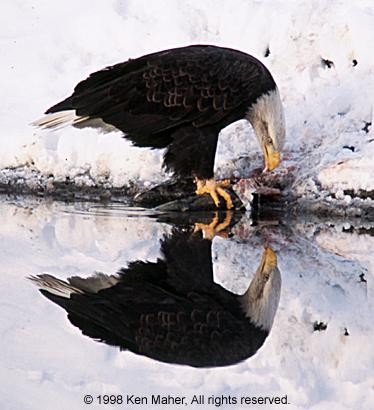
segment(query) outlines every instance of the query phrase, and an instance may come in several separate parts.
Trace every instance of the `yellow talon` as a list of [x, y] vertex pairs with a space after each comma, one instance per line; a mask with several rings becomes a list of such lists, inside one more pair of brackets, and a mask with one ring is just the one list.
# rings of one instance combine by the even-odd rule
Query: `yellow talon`
[[195, 223], [194, 232], [203, 231], [203, 238], [206, 239], [212, 240], [216, 235], [224, 237], [228, 236], [226, 232], [222, 232], [230, 225], [232, 218], [232, 213], [226, 213], [223, 221], [219, 224], [219, 217], [218, 212], [215, 212], [212, 222], [209, 224], [199, 223]]
[[202, 180], [197, 179], [195, 180], [197, 188], [195, 192], [198, 195], [202, 195], [206, 193], [210, 195], [216, 206], [218, 208], [220, 204], [219, 196], [225, 200], [226, 204], [226, 208], [229, 209], [233, 208], [233, 205], [230, 194], [226, 192], [224, 188], [228, 188], [230, 185], [230, 180], [227, 179], [219, 182], [216, 182], [214, 179]]

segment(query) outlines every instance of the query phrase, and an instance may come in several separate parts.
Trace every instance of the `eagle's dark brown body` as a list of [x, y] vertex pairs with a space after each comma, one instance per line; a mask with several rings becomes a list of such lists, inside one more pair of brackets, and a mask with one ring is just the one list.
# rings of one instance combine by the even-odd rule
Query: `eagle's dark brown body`
[[164, 157], [164, 165], [180, 176], [194, 176], [200, 179], [208, 179], [213, 177], [214, 160], [219, 131], [232, 122], [244, 118], [253, 104], [262, 96], [275, 89], [276, 85], [271, 75], [264, 65], [252, 56], [232, 49], [210, 46], [197, 45], [158, 52], [121, 63], [92, 74], [85, 80], [79, 83], [71, 96], [47, 110], [47, 114], [74, 109], [79, 119], [76, 125], [89, 125], [92, 119], [100, 119], [124, 132], [126, 137], [138, 147], [167, 148]]
[[[108, 284], [99, 288], [94, 282], [99, 279], [74, 277], [65, 282], [48, 275], [41, 275], [32, 279], [44, 289], [40, 291], [49, 299], [61, 306], [67, 311], [69, 320], [87, 336], [164, 362], [186, 364], [197, 367], [218, 366], [230, 365], [252, 356], [263, 344], [269, 332], [279, 299], [279, 290], [274, 294], [269, 293], [267, 282], [276, 282], [280, 272], [274, 267], [267, 273], [257, 273], [251, 284], [251, 295], [248, 299], [230, 292], [214, 282], [211, 249], [211, 241], [184, 229], [174, 229], [172, 235], [164, 238], [162, 242], [162, 251], [163, 257], [155, 262], [135, 261], [119, 271], [118, 279], [106, 276]], [[260, 302], [269, 298], [277, 299], [268, 305], [262, 304], [260, 311], [255, 307], [248, 310], [248, 306], [256, 305], [256, 297]], [[265, 316], [272, 315], [271, 324], [262, 326], [258, 322], [261, 315]]]

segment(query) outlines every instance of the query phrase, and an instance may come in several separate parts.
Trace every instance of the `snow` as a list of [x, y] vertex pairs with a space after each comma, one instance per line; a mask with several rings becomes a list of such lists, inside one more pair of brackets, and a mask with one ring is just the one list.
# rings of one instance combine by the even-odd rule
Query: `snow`
[[373, 182], [373, 166], [374, 146], [372, 143], [367, 150], [367, 156], [358, 156], [357, 158], [347, 159], [343, 159], [340, 161], [321, 170], [318, 175], [319, 180], [323, 186], [330, 189], [334, 189], [336, 193], [343, 190], [360, 190], [360, 189], [368, 191], [373, 190], [374, 187]]
[[[286, 225], [253, 226], [247, 216], [234, 227], [232, 239], [214, 238], [212, 252], [215, 280], [236, 293], [243, 292], [257, 269], [266, 237], [277, 254], [282, 283], [280, 302], [270, 335], [256, 355], [237, 365], [216, 369], [199, 369], [165, 364], [113, 348], [85, 337], [67, 320], [65, 311], [43, 297], [26, 277], [44, 272], [65, 279], [72, 275], [87, 277], [96, 271], [112, 274], [132, 260], [154, 260], [160, 255], [159, 242], [165, 233], [171, 233], [171, 227], [148, 217], [144, 211], [135, 211], [121, 207], [104, 207], [87, 203], [70, 205], [32, 200], [15, 203], [9, 200], [0, 202], [1, 225], [0, 230], [0, 294], [2, 318], [0, 322], [0, 349], [1, 353], [0, 390], [3, 408], [8, 410], [30, 410], [53, 407], [59, 410], [88, 408], [83, 402], [83, 394], [136, 394], [140, 395], [161, 394], [185, 395], [190, 398], [195, 394], [222, 396], [288, 395], [289, 409], [368, 409], [374, 406], [373, 375], [374, 352], [372, 348], [373, 329], [374, 263], [372, 252], [372, 238], [362, 226], [318, 224], [294, 221]], [[327, 330], [313, 332], [313, 325], [315, 321], [327, 323]], [[243, 408], [238, 406], [222, 406], [222, 408]], [[206, 404], [195, 408], [213, 408]], [[362, 273], [367, 282], [359, 281]], [[89, 408], [103, 408], [95, 404]]]
[[[133, 183], [141, 186], [155, 184], [168, 177], [161, 170], [162, 152], [133, 147], [117, 133], [102, 135], [91, 129], [77, 130], [70, 127], [55, 132], [35, 130], [29, 124], [40, 117], [47, 108], [69, 95], [76, 84], [90, 73], [109, 65], [153, 51], [195, 43], [208, 43], [236, 48], [254, 55], [268, 66], [277, 82], [284, 104], [287, 123], [287, 139], [283, 167], [295, 167], [295, 181], [290, 188], [299, 198], [308, 199], [324, 198], [332, 194], [335, 202], [348, 205], [344, 198], [334, 197], [339, 190], [352, 190], [355, 195], [361, 191], [373, 191], [373, 136], [370, 124], [373, 120], [374, 86], [374, 61], [370, 39], [374, 37], [374, 6], [371, 0], [298, 2], [226, 0], [199, 2], [195, 0], [180, 2], [169, 0], [115, 0], [103, 2], [98, 0], [83, 0], [78, 3], [68, 0], [64, 2], [6, 0], [2, 2], [0, 48], [1, 54], [2, 102], [0, 106], [1, 143], [3, 148], [0, 154], [0, 181], [6, 183], [18, 178], [21, 170], [25, 183], [37, 172], [44, 180], [51, 176], [57, 180], [70, 179], [81, 183], [102, 184], [104, 180], [113, 187], [125, 186]], [[229, 127], [221, 133], [216, 160], [216, 176], [241, 175], [246, 167], [255, 168], [262, 165], [262, 155], [250, 126], [242, 122]], [[244, 156], [248, 161], [237, 161]]]
[[[281, 299], [272, 330], [260, 352], [241, 364], [220, 369], [199, 369], [163, 364], [100, 344], [82, 336], [67, 320], [65, 312], [42, 297], [25, 277], [45, 272], [64, 279], [72, 275], [90, 276], [94, 271], [113, 273], [134, 259], [155, 260], [159, 255], [159, 239], [172, 228], [149, 218], [144, 211], [77, 203], [69, 206], [35, 199], [16, 203], [2, 198], [0, 205], [0, 349], [1, 353], [0, 390], [2, 408], [12, 410], [100, 408], [83, 404], [83, 394], [149, 394], [154, 393], [224, 395], [289, 395], [289, 409], [374, 409], [373, 296], [374, 263], [372, 226], [343, 223], [287, 221], [284, 225], [253, 226], [249, 218], [238, 223], [231, 239], [214, 238], [213, 251], [215, 281], [240, 294], [255, 271], [265, 241], [270, 240], [278, 256], [282, 280]], [[232, 47], [255, 55], [270, 69], [279, 87], [285, 110], [287, 131], [282, 170], [295, 169], [290, 189], [300, 200], [312, 203], [324, 199], [329, 206], [374, 207], [368, 194], [374, 190], [373, 133], [374, 65], [372, 42], [374, 35], [374, 6], [372, 0], [345, 1], [209, 0], [203, 2], [195, 0], [85, 0], [45, 1], [2, 0], [0, 17], [1, 93], [0, 114], [0, 183], [33, 184], [68, 178], [76, 184], [149, 187], [169, 177], [161, 169], [162, 152], [132, 147], [119, 133], [101, 134], [91, 129], [79, 130], [69, 127], [54, 132], [37, 130], [29, 125], [49, 107], [69, 95], [77, 83], [98, 69], [157, 50], [199, 43]], [[262, 165], [262, 155], [251, 127], [242, 120], [222, 130], [217, 150], [216, 171], [217, 177], [239, 176]], [[327, 323], [326, 331], [312, 332], [315, 321]]]

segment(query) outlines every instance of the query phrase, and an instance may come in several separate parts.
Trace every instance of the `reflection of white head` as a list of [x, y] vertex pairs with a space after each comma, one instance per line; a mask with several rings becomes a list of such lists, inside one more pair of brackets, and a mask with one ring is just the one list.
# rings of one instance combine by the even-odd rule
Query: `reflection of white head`
[[260, 265], [248, 289], [244, 295], [240, 296], [242, 307], [246, 315], [251, 321], [255, 325], [270, 332], [278, 306], [280, 297], [281, 283], [281, 278], [279, 270], [277, 266], [277, 258], [275, 254], [270, 248], [265, 248]]
[[283, 106], [281, 101], [279, 92], [277, 86], [276, 88], [260, 97], [252, 106], [247, 114], [247, 118], [254, 130], [264, 154], [266, 165], [266, 169], [270, 171], [278, 166], [280, 162], [280, 153], [284, 147], [285, 139], [285, 120]]

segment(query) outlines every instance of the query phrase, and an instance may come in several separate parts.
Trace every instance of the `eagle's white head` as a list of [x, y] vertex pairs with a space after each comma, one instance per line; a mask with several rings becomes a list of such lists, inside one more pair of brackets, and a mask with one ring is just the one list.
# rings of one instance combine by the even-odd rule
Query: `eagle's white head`
[[240, 297], [241, 301], [242, 307], [247, 317], [249, 317], [253, 324], [269, 332], [272, 326], [279, 303], [281, 288], [281, 276], [277, 264], [277, 257], [274, 251], [269, 247], [264, 249], [260, 265], [257, 270], [255, 275], [247, 291]]
[[264, 171], [270, 171], [276, 168], [280, 163], [280, 154], [283, 148], [285, 141], [285, 120], [283, 106], [281, 101], [279, 92], [277, 87], [259, 98], [251, 107], [247, 115], [247, 119], [251, 124], [259, 141], [262, 150], [264, 154], [265, 163], [265, 167]]

